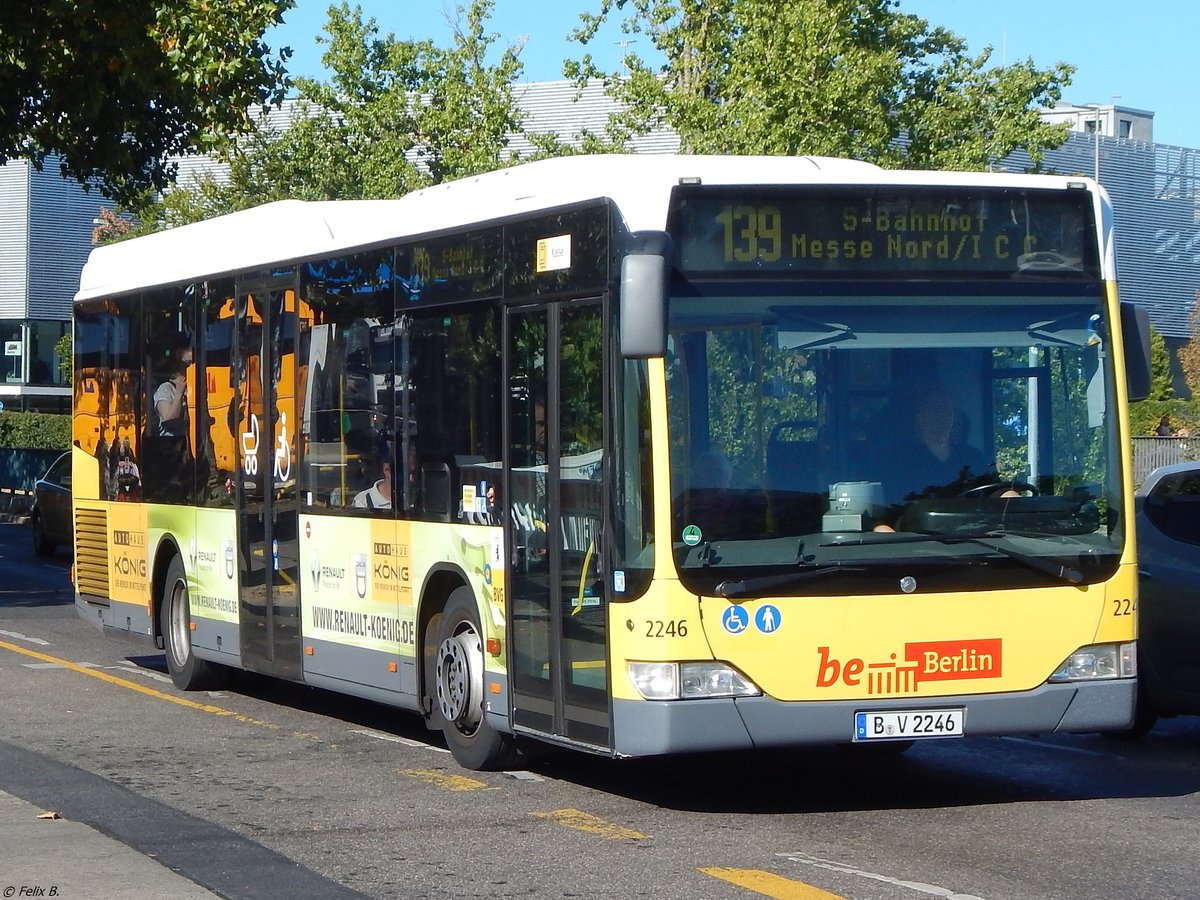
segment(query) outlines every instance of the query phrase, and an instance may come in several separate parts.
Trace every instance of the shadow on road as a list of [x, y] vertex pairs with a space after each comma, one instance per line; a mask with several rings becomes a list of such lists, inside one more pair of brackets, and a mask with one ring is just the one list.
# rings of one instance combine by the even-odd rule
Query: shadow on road
[[[1164, 720], [1141, 741], [1114, 741], [1098, 735], [1061, 735], [933, 741], [916, 745], [902, 756], [854, 746], [623, 760], [559, 750], [531, 754], [526, 768], [542, 776], [672, 809], [692, 812], [756, 814], [940, 808], [1046, 801], [1182, 796], [1200, 791], [1200, 717]], [[445, 747], [439, 732], [430, 732], [418, 714], [369, 701], [249, 673], [235, 673], [226, 691], [436, 747]], [[165, 673], [163, 655], [130, 657], [131, 663]], [[460, 772], [448, 756], [444, 767]]]

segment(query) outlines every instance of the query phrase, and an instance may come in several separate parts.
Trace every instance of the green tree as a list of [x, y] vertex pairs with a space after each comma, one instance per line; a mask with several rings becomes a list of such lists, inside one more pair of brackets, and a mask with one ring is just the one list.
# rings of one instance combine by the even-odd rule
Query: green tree
[[62, 335], [55, 345], [55, 353], [59, 358], [58, 367], [65, 380], [69, 385], [73, 380], [73, 335], [69, 330], [66, 334]]
[[1192, 310], [1189, 315], [1189, 340], [1178, 351], [1178, 356], [1185, 380], [1193, 400], [1200, 400], [1200, 291], [1194, 297]]
[[364, 20], [360, 6], [330, 5], [324, 35], [318, 39], [326, 46], [322, 61], [332, 74], [328, 81], [298, 78], [298, 115], [284, 127], [272, 128], [265, 120], [253, 135], [242, 141], [226, 184], [208, 181], [192, 186], [193, 200], [176, 199], [173, 212], [203, 216], [286, 198], [315, 200], [389, 198], [450, 179], [499, 168], [508, 162], [508, 136], [520, 129], [520, 116], [511, 89], [522, 70], [519, 44], [504, 48], [495, 64], [487, 61], [498, 35], [486, 31], [495, 0], [473, 0], [468, 8], [458, 6], [452, 47], [441, 48], [428, 41], [403, 41], [390, 34], [381, 37], [374, 17]]
[[982, 169], [1023, 147], [1038, 167], [1045, 150], [1061, 145], [1067, 138], [1066, 127], [1045, 125], [1036, 109], [1058, 99], [1075, 69], [1062, 63], [1041, 71], [1028, 60], [1007, 66], [990, 66], [991, 47], [972, 57], [961, 38], [918, 17], [900, 12], [892, 0], [601, 0], [598, 14], [585, 14], [572, 38], [584, 45], [595, 39], [602, 25], [624, 13], [620, 28], [626, 34], [647, 36], [666, 61], [661, 67], [650, 67], [633, 51], [622, 61], [628, 74], [600, 72], [589, 55], [564, 65], [565, 74], [580, 81], [601, 77], [624, 108], [611, 119], [603, 141], [614, 147], [657, 128], [669, 127], [679, 134], [683, 152], [829, 155], [865, 159], [890, 167]]
[[1132, 434], [1140, 436], [1155, 435], [1161, 419], [1165, 416], [1176, 434], [1183, 428], [1194, 433], [1200, 414], [1199, 393], [1200, 381], [1194, 380], [1200, 372], [1200, 341], [1196, 336], [1200, 323], [1200, 312], [1193, 310], [1191, 317], [1192, 339], [1177, 351], [1179, 360], [1192, 395], [1192, 400], [1184, 400], [1175, 395], [1170, 365], [1170, 357], [1165, 341], [1155, 328], [1151, 327], [1151, 393], [1145, 401], [1132, 404], [1130, 410], [1130, 423]]
[[131, 207], [135, 212], [135, 220], [126, 236], [135, 237], [153, 233], [230, 212], [234, 209], [226, 195], [227, 185], [209, 172], [193, 176], [186, 184], [178, 184], [163, 195], [146, 194], [140, 202], [133, 203]]
[[98, 182], [102, 192], [125, 203], [133, 202], [148, 188], [159, 190], [171, 183], [178, 168], [169, 158], [185, 154], [228, 152], [236, 136], [253, 130], [249, 108], [282, 100], [287, 81], [284, 64], [291, 50], [272, 51], [261, 38], [294, 4], [294, 0], [166, 0], [134, 3], [96, 2], [92, 0], [41, 0], [10, 10], [0, 31], [0, 162], [24, 157], [40, 168], [49, 157], [57, 157], [61, 174], [85, 183]]
[[1148, 399], [1160, 401], [1170, 400], [1174, 398], [1173, 381], [1170, 364], [1170, 357], [1164, 338], [1152, 325], [1150, 332], [1151, 356], [1151, 391]]

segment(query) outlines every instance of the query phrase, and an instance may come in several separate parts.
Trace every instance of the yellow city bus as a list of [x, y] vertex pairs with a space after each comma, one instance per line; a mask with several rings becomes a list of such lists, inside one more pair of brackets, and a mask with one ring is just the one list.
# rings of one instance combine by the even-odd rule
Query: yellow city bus
[[[820, 744], [875, 745], [898, 751], [918, 740], [969, 735], [1116, 730], [1130, 725], [1135, 705], [1136, 572], [1126, 406], [1148, 388], [1146, 316], [1117, 300], [1111, 202], [1088, 178], [887, 171], [859, 162], [811, 158], [620, 156], [546, 160], [430, 188], [393, 201], [276, 203], [93, 251], [76, 297], [76, 384], [105, 385], [77, 404], [74, 462], [78, 612], [105, 631], [130, 633], [163, 648], [176, 686], [201, 690], [240, 668], [376, 700], [424, 716], [466, 768], [509, 766], [520, 746], [546, 743], [617, 757]], [[123, 482], [104, 447], [119, 435]]]

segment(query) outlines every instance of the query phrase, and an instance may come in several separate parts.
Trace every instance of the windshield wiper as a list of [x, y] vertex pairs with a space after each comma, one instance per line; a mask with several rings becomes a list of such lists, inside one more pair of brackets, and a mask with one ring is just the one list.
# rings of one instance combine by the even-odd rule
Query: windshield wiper
[[1007, 537], [1009, 533], [1000, 529], [985, 532], [966, 534], [901, 534], [893, 535], [880, 533], [876, 536], [828, 543], [820, 546], [862, 546], [905, 543], [939, 543], [944, 544], [973, 543], [1014, 560], [1029, 568], [1070, 584], [1081, 584], [1084, 580], [1084, 575], [1079, 569], [1058, 558], [1037, 556], [998, 545], [987, 539]]
[[718, 595], [728, 598], [742, 597], [773, 589], [793, 586], [831, 575], [857, 573], [867, 571], [865, 566], [835, 563], [831, 564], [813, 565], [794, 572], [770, 576], [763, 576], [734, 581], [723, 581], [716, 586], [715, 591]]

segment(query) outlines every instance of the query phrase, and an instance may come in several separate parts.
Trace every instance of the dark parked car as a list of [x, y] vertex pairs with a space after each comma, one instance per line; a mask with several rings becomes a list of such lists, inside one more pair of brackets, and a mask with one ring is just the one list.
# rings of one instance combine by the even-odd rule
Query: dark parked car
[[1146, 479], [1135, 498], [1140, 584], [1138, 608], [1139, 621], [1138, 670], [1140, 688], [1138, 730], [1148, 730], [1157, 715], [1200, 714], [1200, 524], [1200, 462], [1188, 462], [1156, 468]]
[[33, 536], [34, 550], [41, 555], [51, 555], [59, 545], [73, 546], [72, 500], [71, 485], [71, 453], [68, 451], [60, 456], [34, 485], [34, 500], [30, 518]]

